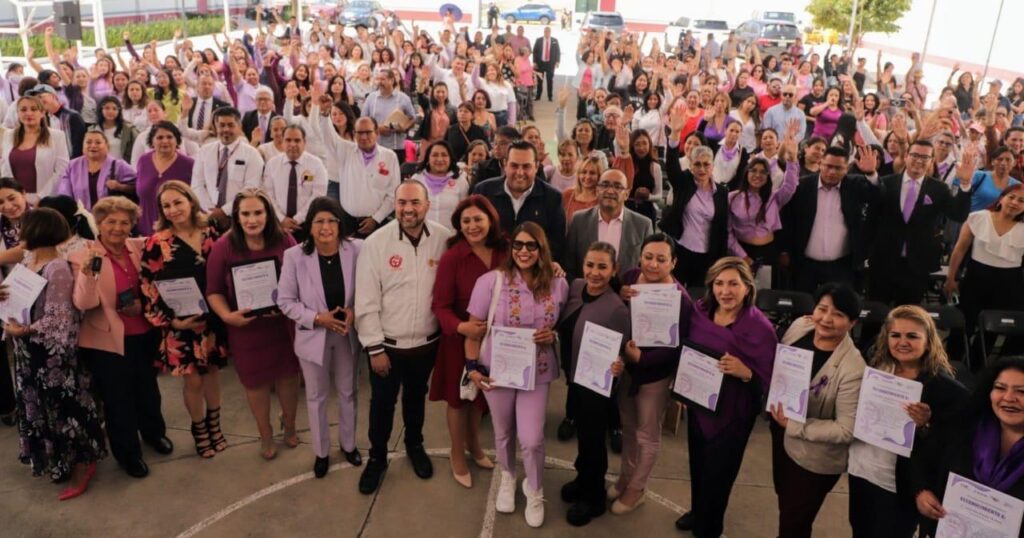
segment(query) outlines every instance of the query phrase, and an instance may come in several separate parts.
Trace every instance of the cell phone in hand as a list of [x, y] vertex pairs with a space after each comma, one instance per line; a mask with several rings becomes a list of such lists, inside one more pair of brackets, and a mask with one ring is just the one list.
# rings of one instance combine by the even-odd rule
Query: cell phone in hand
[[90, 264], [90, 269], [93, 274], [97, 274], [101, 271], [102, 265], [102, 257], [96, 256], [91, 259]]
[[136, 300], [136, 296], [134, 290], [130, 289], [126, 289], [117, 293], [117, 309], [123, 309], [133, 304]]

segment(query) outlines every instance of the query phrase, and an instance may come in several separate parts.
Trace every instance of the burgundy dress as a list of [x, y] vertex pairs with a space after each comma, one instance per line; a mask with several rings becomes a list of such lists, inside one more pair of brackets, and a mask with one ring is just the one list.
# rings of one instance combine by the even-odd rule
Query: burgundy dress
[[[446, 251], [440, 259], [433, 292], [432, 310], [437, 318], [442, 332], [430, 387], [429, 397], [431, 401], [446, 401], [451, 407], [460, 408], [467, 402], [460, 399], [460, 382], [465, 364], [464, 337], [457, 333], [458, 324], [469, 319], [467, 309], [474, 286], [479, 277], [501, 265], [508, 255], [508, 251], [498, 250], [493, 251], [490, 267], [485, 266], [482, 260], [474, 254], [468, 243], [462, 240]], [[481, 393], [473, 403], [484, 411], [488, 405]]]
[[[260, 316], [244, 327], [227, 326], [227, 337], [229, 353], [234, 360], [236, 371], [243, 386], [249, 389], [260, 387], [279, 379], [297, 375], [301, 369], [293, 349], [294, 323], [279, 313], [274, 316]], [[215, 243], [207, 261], [207, 295], [216, 294], [224, 296], [232, 309], [236, 309], [236, 298], [233, 279], [231, 275], [231, 267], [239, 262], [276, 257], [279, 263], [283, 263], [283, 252], [296, 244], [290, 235], [286, 235], [283, 241], [275, 247], [243, 254], [232, 250], [228, 233]]]
[[141, 156], [137, 165], [136, 193], [138, 197], [141, 214], [137, 226], [141, 235], [146, 236], [151, 234], [159, 213], [159, 204], [156, 198], [156, 194], [161, 184], [169, 180], [175, 179], [183, 181], [187, 184], [191, 184], [192, 173], [194, 160], [179, 152], [178, 156], [168, 169], [161, 174], [155, 168], [153, 162], [153, 151], [149, 151]]

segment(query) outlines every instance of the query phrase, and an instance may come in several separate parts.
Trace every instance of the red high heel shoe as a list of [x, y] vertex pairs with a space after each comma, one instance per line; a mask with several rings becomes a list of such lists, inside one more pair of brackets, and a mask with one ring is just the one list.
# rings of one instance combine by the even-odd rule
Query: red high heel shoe
[[87, 467], [84, 481], [78, 487], [70, 486], [61, 493], [59, 497], [60, 502], [80, 496], [87, 490], [89, 482], [92, 479], [96, 472], [96, 462], [90, 462]]

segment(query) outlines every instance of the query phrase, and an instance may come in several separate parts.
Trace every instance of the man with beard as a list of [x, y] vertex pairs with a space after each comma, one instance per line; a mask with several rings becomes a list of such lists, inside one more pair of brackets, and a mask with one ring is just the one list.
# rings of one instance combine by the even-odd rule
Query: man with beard
[[438, 263], [451, 232], [441, 224], [426, 220], [430, 204], [426, 187], [417, 181], [406, 181], [399, 185], [394, 194], [395, 220], [383, 226], [366, 239], [357, 262], [355, 299], [356, 327], [360, 341], [370, 357], [371, 397], [369, 419], [370, 458], [359, 482], [359, 492], [370, 495], [378, 489], [388, 465], [387, 454], [399, 389], [402, 393], [402, 408], [406, 451], [416, 475], [422, 479], [430, 478], [434, 470], [423, 446], [424, 409], [428, 382], [436, 356], [439, 332], [438, 323], [431, 310], [432, 294]]

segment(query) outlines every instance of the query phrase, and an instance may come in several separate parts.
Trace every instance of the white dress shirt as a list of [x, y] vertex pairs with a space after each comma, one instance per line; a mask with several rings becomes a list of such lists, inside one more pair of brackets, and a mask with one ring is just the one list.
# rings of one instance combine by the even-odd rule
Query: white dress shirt
[[831, 188], [824, 186], [819, 179], [817, 193], [817, 206], [813, 225], [805, 251], [805, 255], [811, 260], [820, 261], [835, 261], [849, 254], [848, 238], [848, 231], [845, 223], [841, 205], [840, 189], [841, 183]]
[[510, 196], [513, 209], [515, 215], [518, 216], [518, 213], [533, 190], [533, 185], [528, 189], [517, 199], [513, 193], [508, 188], [507, 179], [503, 185], [504, 191]]
[[[239, 137], [234, 143], [228, 145], [227, 180], [227, 190], [224, 204], [219, 207], [226, 213], [230, 214], [234, 196], [245, 187], [257, 187], [261, 185], [264, 161], [258, 150]], [[203, 210], [208, 212], [215, 208], [219, 199], [218, 180], [218, 167], [221, 150], [225, 147], [220, 141], [202, 146], [195, 159], [191, 186], [197, 197]]]
[[604, 218], [598, 209], [598, 240], [604, 242], [611, 244], [618, 252], [620, 244], [623, 228], [623, 222], [625, 208], [623, 206], [618, 215], [608, 222]]
[[[293, 219], [301, 223], [305, 220], [307, 211], [312, 200], [317, 197], [326, 195], [328, 183], [327, 172], [321, 160], [308, 152], [304, 152], [297, 160], [296, 170], [298, 182], [297, 186], [296, 211]], [[285, 220], [286, 214], [291, 166], [291, 160], [285, 153], [281, 153], [267, 162], [263, 174], [263, 188], [267, 193], [272, 201], [279, 220]]]

